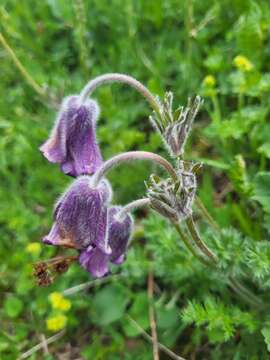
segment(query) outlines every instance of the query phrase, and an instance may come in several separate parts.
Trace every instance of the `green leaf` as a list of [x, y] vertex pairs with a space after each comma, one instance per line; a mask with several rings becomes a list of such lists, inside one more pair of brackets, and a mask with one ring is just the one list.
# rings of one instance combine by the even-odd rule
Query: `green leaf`
[[[129, 312], [129, 315], [136, 320], [141, 327], [146, 331], [149, 327], [148, 309], [149, 305], [148, 304], [148, 300], [146, 292], [139, 292], [141, 293], [137, 293], [134, 301]], [[125, 332], [127, 336], [132, 337], [134, 337], [140, 334], [140, 331], [127, 321], [126, 320], [123, 326]]]
[[258, 153], [260, 153], [264, 155], [268, 158], [270, 158], [270, 143], [265, 143], [258, 148]]
[[179, 311], [180, 310], [175, 307], [171, 307], [169, 308], [165, 306], [158, 306], [156, 309], [157, 320], [158, 328], [166, 330], [174, 327], [178, 324], [180, 323], [179, 315]]
[[107, 325], [119, 319], [123, 316], [128, 300], [128, 296], [127, 298], [126, 292], [122, 287], [115, 285], [110, 285], [99, 291], [95, 296], [93, 301], [94, 309], [94, 320], [97, 324], [102, 325]]
[[270, 322], [268, 322], [268, 324], [263, 328], [261, 332], [264, 338], [265, 342], [267, 346], [268, 351], [270, 351]]
[[23, 308], [23, 302], [18, 298], [12, 295], [7, 298], [4, 303], [4, 309], [7, 315], [12, 318], [16, 318], [22, 312]]
[[195, 158], [194, 161], [197, 161], [205, 165], [219, 169], [223, 170], [227, 170], [229, 168], [229, 164], [226, 163], [221, 160], [210, 159], [204, 158]]
[[270, 213], [270, 173], [266, 172], [261, 172], [256, 175], [254, 182], [253, 196], [252, 198], [257, 201], [261, 204], [265, 212]]

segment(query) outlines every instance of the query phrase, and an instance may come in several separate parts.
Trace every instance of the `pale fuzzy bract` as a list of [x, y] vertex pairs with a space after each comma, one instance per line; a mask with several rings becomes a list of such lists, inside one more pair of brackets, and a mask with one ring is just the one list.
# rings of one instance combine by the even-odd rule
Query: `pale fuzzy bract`
[[192, 215], [192, 207], [196, 193], [197, 185], [196, 175], [191, 171], [179, 171], [177, 182], [170, 178], [163, 180], [154, 175], [150, 176], [150, 181], [146, 183], [147, 189], [147, 195], [150, 201], [150, 206], [160, 214], [174, 222], [182, 221]]
[[179, 107], [174, 112], [173, 107], [173, 93], [168, 91], [165, 95], [163, 102], [159, 101], [160, 113], [154, 112], [152, 116], [150, 116], [150, 120], [154, 127], [160, 135], [166, 148], [172, 157], [178, 157], [183, 155], [185, 145], [189, 135], [194, 120], [198, 112], [199, 108], [202, 103], [201, 97], [197, 96], [193, 102], [189, 99], [187, 107]]

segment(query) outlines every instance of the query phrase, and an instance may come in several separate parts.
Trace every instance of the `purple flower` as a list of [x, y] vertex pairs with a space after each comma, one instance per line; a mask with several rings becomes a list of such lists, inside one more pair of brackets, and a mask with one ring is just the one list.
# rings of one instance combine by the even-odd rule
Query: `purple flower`
[[107, 229], [108, 217], [108, 205], [111, 199], [111, 189], [109, 184], [106, 180], [102, 180], [95, 189], [91, 184], [92, 178], [89, 176], [79, 176], [71, 185], [56, 204], [54, 214], [55, 221], [50, 232], [43, 240], [44, 243], [52, 245], [61, 245], [74, 247], [80, 250], [85, 249], [90, 246], [94, 246], [107, 254], [111, 254], [111, 250], [108, 244], [108, 233]]
[[64, 173], [75, 177], [84, 174], [91, 174], [95, 172], [102, 163], [102, 158], [99, 147], [96, 140], [95, 126], [99, 115], [99, 108], [97, 103], [91, 99], [83, 103], [80, 102], [79, 96], [68, 96], [62, 103], [55, 125], [49, 138], [40, 148], [41, 152], [50, 162], [61, 164], [61, 169]]
[[130, 237], [132, 230], [132, 219], [130, 215], [125, 215], [124, 218], [119, 219], [117, 215], [122, 207], [111, 207], [109, 210], [109, 221], [108, 240], [108, 244], [111, 250], [111, 254], [106, 254], [99, 248], [95, 246], [91, 246], [87, 249], [81, 252], [79, 259], [80, 264], [94, 277], [102, 277], [109, 273], [109, 263], [120, 264], [124, 261], [127, 248], [128, 241]]

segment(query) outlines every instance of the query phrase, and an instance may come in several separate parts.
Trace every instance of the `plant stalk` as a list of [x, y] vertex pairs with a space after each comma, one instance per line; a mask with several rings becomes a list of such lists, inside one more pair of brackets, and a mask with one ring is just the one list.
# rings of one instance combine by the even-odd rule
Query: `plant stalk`
[[126, 205], [119, 211], [118, 216], [118, 217], [120, 221], [125, 218], [125, 216], [133, 210], [143, 207], [147, 206], [150, 204], [150, 200], [147, 198], [142, 198], [131, 202]]
[[157, 163], [167, 171], [171, 176], [173, 180], [177, 180], [177, 173], [169, 162], [164, 158], [154, 153], [142, 151], [129, 151], [131, 152], [126, 152], [115, 156], [103, 163], [103, 164], [97, 171], [94, 175], [92, 180], [92, 184], [95, 188], [99, 182], [110, 170], [123, 163], [135, 160], [145, 160]]
[[207, 246], [202, 240], [193, 220], [192, 216], [186, 220], [186, 222], [187, 226], [192, 237], [194, 241], [199, 248], [213, 263], [217, 263], [217, 258], [215, 255]]
[[38, 84], [37, 83], [22, 64], [11, 47], [10, 46], [7, 41], [4, 37], [0, 32], [0, 42], [5, 49], [7, 51], [15, 65], [31, 87], [37, 92], [40, 96], [47, 97], [45, 90]]
[[207, 266], [211, 265], [205, 258], [198, 254], [190, 242], [188, 238], [184, 232], [182, 230], [178, 222], [172, 222], [172, 223], [186, 246], [193, 255], [196, 258], [202, 263]]
[[208, 211], [206, 207], [204, 205], [200, 198], [197, 196], [195, 199], [195, 203], [201, 212], [202, 214], [213, 228], [214, 229], [219, 232], [221, 230], [219, 226]]
[[123, 83], [127, 84], [132, 87], [140, 93], [149, 103], [153, 110], [160, 114], [159, 104], [156, 98], [144, 85], [134, 78], [128, 75], [116, 73], [109, 73], [97, 77], [94, 79], [89, 81], [83, 89], [80, 96], [83, 103], [88, 97], [92, 94], [95, 89], [104, 84], [117, 82], [119, 83]]

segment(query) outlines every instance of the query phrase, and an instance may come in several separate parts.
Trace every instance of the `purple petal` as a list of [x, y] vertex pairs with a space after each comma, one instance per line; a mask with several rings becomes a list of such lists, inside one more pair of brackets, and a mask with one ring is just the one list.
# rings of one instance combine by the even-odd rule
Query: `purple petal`
[[115, 260], [111, 260], [112, 263], [118, 265], [122, 264], [125, 260], [125, 257], [127, 257], [123, 254], [121, 255], [117, 258]]
[[50, 245], [58, 245], [61, 240], [61, 238], [59, 228], [57, 223], [54, 223], [48, 235], [46, 236], [42, 239], [43, 243]]
[[97, 187], [93, 188], [91, 185], [91, 177], [87, 176], [82, 176], [75, 180], [56, 205], [55, 212], [55, 218], [58, 225], [61, 229], [61, 236], [72, 240], [78, 249], [83, 249], [91, 245], [95, 245], [105, 253], [109, 254], [111, 251], [108, 245], [107, 229], [108, 217], [108, 203], [111, 198], [111, 188], [105, 180], [101, 181]]
[[109, 210], [109, 224], [108, 237], [109, 245], [112, 251], [110, 257], [110, 261], [116, 264], [120, 264], [124, 261], [128, 243], [132, 230], [133, 221], [130, 215], [126, 215], [121, 221], [118, 219], [117, 215], [121, 209], [121, 207], [111, 207]]
[[66, 141], [68, 118], [68, 110], [69, 106], [74, 105], [76, 98], [75, 96], [71, 96], [64, 99], [57, 117], [56, 122], [48, 140], [42, 145], [41, 145], [39, 149], [48, 160], [53, 163], [61, 163], [65, 160], [67, 151], [66, 146]]
[[81, 252], [79, 259], [79, 262], [83, 268], [87, 270], [93, 277], [98, 278], [105, 276], [109, 271], [108, 264], [109, 260], [109, 256], [105, 254], [97, 248], [90, 247], [90, 248]]
[[79, 100], [79, 96], [70, 96], [63, 102], [54, 128], [49, 138], [40, 148], [44, 155], [50, 162], [59, 163], [63, 172], [69, 175], [76, 177], [83, 174], [92, 174], [99, 168], [102, 163], [102, 158], [99, 147], [96, 140], [96, 134], [95, 127], [97, 119], [99, 115], [99, 109], [97, 104], [94, 100], [89, 100], [82, 104]]

